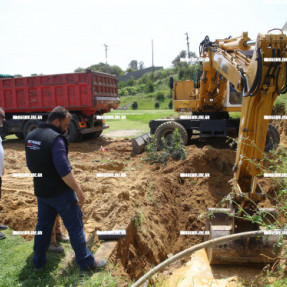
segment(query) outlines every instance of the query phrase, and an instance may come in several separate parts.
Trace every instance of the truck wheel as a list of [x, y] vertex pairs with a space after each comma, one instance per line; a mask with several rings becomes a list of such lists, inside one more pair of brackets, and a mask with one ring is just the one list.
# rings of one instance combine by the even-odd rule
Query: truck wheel
[[183, 144], [186, 145], [188, 141], [188, 135], [186, 130], [182, 125], [178, 123], [173, 121], [169, 121], [162, 124], [157, 128], [154, 135], [157, 145], [157, 146], [160, 151], [163, 147], [163, 144], [161, 140], [162, 136], [163, 137], [166, 139], [167, 143], [167, 145], [170, 145], [171, 143], [172, 135], [176, 128], [177, 128], [182, 138]]
[[66, 135], [66, 138], [69, 143], [79, 141], [81, 139], [81, 135], [77, 129], [75, 124], [73, 120], [71, 120], [69, 125], [68, 127], [68, 131]]
[[84, 137], [86, 139], [94, 139], [99, 138], [103, 131], [101, 131], [103, 130], [91, 133], [85, 134]]
[[269, 124], [266, 137], [266, 142], [264, 151], [267, 152], [269, 152], [271, 150], [275, 150], [278, 146], [280, 142], [280, 136], [277, 130], [273, 125]]
[[23, 134], [24, 138], [26, 138], [28, 134], [39, 126], [40, 122], [38, 121], [32, 120], [30, 120], [26, 122], [23, 129]]

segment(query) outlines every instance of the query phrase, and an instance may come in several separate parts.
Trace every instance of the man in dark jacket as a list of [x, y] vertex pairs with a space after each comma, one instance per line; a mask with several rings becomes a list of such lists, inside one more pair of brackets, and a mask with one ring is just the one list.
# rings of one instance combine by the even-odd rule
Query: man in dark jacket
[[77, 262], [83, 271], [87, 270], [101, 268], [105, 266], [105, 260], [101, 260], [95, 261], [94, 257], [86, 245], [85, 234], [83, 229], [82, 214], [79, 204], [83, 204], [85, 199], [83, 192], [73, 175], [72, 168], [67, 157], [68, 153], [68, 144], [66, 138], [62, 135], [67, 132], [72, 115], [63, 107], [58, 106], [49, 114], [47, 123], [40, 124], [39, 127], [28, 134], [25, 140], [26, 160], [28, 168], [32, 173], [38, 175], [34, 178], [34, 190], [38, 203], [38, 220], [34, 242], [34, 254], [33, 261], [35, 271], [42, 270], [47, 260], [46, 255], [50, 242], [53, 227], [57, 214], [60, 215], [69, 234], [71, 244], [74, 250]]
[[[0, 135], [0, 201], [1, 199], [1, 193], [2, 177], [4, 174], [4, 150], [2, 144], [2, 139]], [[3, 108], [1, 106], [0, 109], [0, 128], [3, 127], [4, 122], [6, 121], [5, 118], [5, 112]], [[7, 228], [7, 226], [5, 225], [0, 224], [0, 230], [8, 229]], [[0, 239], [5, 239], [6, 237], [6, 235], [5, 234], [0, 232]]]

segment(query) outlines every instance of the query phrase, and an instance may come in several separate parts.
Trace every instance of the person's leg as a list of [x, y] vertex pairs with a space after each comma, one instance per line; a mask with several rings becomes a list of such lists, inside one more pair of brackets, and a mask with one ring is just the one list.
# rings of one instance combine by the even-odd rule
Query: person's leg
[[47, 199], [41, 198], [38, 197], [38, 221], [36, 229], [36, 233], [39, 234], [39, 230], [42, 235], [35, 235], [34, 240], [34, 253], [33, 262], [35, 268], [39, 268], [43, 267], [47, 260], [46, 255], [50, 242], [51, 238], [52, 231], [57, 213], [56, 209], [52, 207]]
[[[57, 242], [57, 232], [59, 229], [59, 228], [61, 229], [60, 221], [60, 217], [61, 216], [57, 215], [52, 231], [51, 239], [50, 244], [48, 250], [48, 251], [56, 253], [60, 253], [64, 252], [64, 248]], [[60, 224], [60, 228], [59, 226]]]
[[51, 244], [56, 242], [56, 226], [58, 222], [59, 216], [60, 215], [57, 215], [55, 221], [52, 231], [51, 240], [50, 242]]
[[62, 196], [61, 204], [58, 205], [58, 212], [60, 215], [69, 234], [71, 244], [74, 250], [77, 262], [82, 270], [89, 269], [87, 268], [92, 267], [95, 263], [94, 257], [86, 245], [86, 240], [84, 231], [83, 226], [82, 217], [82, 213], [80, 207], [77, 202], [76, 196], [74, 192], [65, 192]]
[[62, 230], [61, 222], [59, 214], [56, 219], [55, 231], [56, 237], [56, 241], [59, 242], [68, 242], [69, 240], [64, 234]]
[[[5, 234], [0, 232], [0, 240], [3, 239], [7, 238], [6, 237], [6, 235]], [[0, 230], [4, 230], [8, 228], [6, 225], [4, 225], [0, 224]], [[1, 199], [1, 193], [2, 181], [2, 177], [0, 177], [0, 201]]]
[[1, 190], [2, 186], [2, 177], [0, 177], [0, 199], [1, 201], [2, 193], [2, 188]]
[[61, 216], [57, 215], [55, 223], [55, 234], [62, 234], [62, 230], [61, 226], [60, 217]]

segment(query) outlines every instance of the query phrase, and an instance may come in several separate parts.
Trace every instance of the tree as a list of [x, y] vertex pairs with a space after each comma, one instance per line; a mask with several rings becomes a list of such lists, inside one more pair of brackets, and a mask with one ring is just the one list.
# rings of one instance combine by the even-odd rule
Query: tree
[[[173, 66], [176, 67], [188, 66], [188, 63], [187, 63], [183, 61], [181, 61], [181, 58], [186, 58], [187, 54], [185, 50], [182, 50], [179, 54], [172, 62]], [[196, 54], [197, 53], [191, 52], [190, 51], [188, 56], [189, 60], [191, 58], [198, 58]]]
[[99, 63], [94, 65], [92, 65], [86, 68], [82, 68], [80, 67], [76, 69], [75, 68], [75, 72], [84, 72], [88, 69], [89, 69], [96, 72], [101, 72], [111, 74], [118, 76], [123, 75], [124, 73], [124, 72], [119, 66], [113, 65], [113, 66], [106, 64], [102, 62]]
[[78, 72], [85, 72], [86, 69], [81, 67], [78, 68], [73, 71], [77, 73]]
[[176, 67], [180, 65], [182, 63], [184, 63], [179, 60], [182, 58], [186, 58], [186, 51], [184, 50], [182, 50], [179, 54], [172, 62], [173, 66]]
[[133, 60], [129, 63], [128, 67], [134, 71], [137, 71], [138, 69], [138, 61], [137, 60]]
[[159, 102], [155, 102], [155, 106], [154, 104], [156, 110], [157, 109], [160, 107], [160, 103]]
[[144, 63], [145, 62], [141, 61], [139, 63], [139, 69], [142, 70], [144, 69]]

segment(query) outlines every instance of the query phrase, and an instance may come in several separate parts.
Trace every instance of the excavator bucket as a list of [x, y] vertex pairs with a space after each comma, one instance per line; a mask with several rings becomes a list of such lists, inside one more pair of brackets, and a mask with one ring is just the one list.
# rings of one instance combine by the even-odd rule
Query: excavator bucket
[[134, 154], [139, 154], [144, 151], [146, 145], [150, 142], [151, 138], [151, 137], [150, 133], [146, 133], [136, 138], [132, 139], [132, 150]]
[[[266, 232], [268, 234], [261, 237], [236, 240], [215, 246], [206, 250], [210, 264], [259, 264], [274, 263], [281, 249], [276, 244], [279, 239], [279, 235], [269, 234], [271, 232]], [[234, 212], [229, 208], [207, 208], [206, 231], [210, 231], [208, 236], [207, 234], [205, 240], [208, 240], [236, 233], [255, 230], [261, 230], [262, 228], [256, 224], [240, 219], [240, 221], [234, 216]], [[270, 215], [275, 213], [275, 209], [270, 208], [266, 209], [260, 208], [259, 211]], [[270, 220], [267, 217], [266, 220]]]

